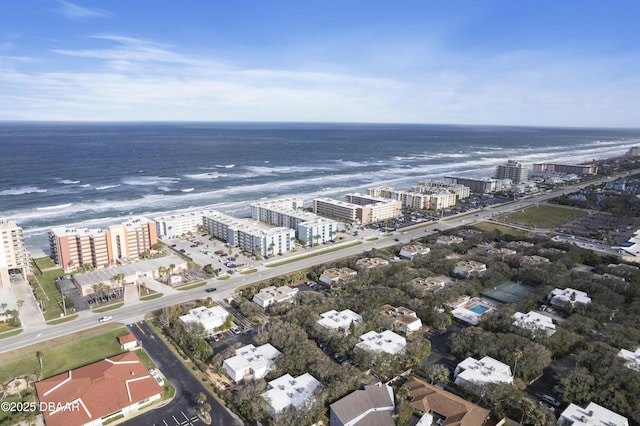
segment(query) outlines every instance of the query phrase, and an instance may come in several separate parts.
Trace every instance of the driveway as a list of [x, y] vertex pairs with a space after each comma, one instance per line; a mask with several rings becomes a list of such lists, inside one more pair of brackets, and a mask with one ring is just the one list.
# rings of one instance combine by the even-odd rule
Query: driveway
[[141, 343], [143, 347], [156, 364], [162, 373], [176, 389], [176, 394], [173, 400], [168, 404], [131, 419], [123, 424], [144, 426], [157, 425], [161, 426], [203, 424], [196, 415], [194, 409], [197, 405], [196, 398], [200, 392], [205, 394], [208, 402], [212, 408], [211, 412], [212, 424], [219, 426], [237, 426], [242, 424], [222, 405], [214, 398], [211, 394], [190, 372], [156, 334], [144, 320], [134, 324], [129, 324], [128, 328]]

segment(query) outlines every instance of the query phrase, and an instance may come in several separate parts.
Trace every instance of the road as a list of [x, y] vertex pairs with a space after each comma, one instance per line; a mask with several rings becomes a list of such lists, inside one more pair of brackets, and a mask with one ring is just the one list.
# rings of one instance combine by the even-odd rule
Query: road
[[160, 371], [176, 389], [176, 394], [174, 398], [169, 404], [162, 406], [129, 420], [125, 424], [130, 426], [139, 425], [143, 426], [158, 425], [169, 426], [176, 425], [190, 425], [201, 423], [196, 414], [194, 408], [198, 405], [196, 399], [201, 391], [207, 398], [207, 402], [212, 406], [211, 415], [214, 425], [228, 426], [237, 426], [242, 423], [235, 420], [225, 407], [221, 405], [164, 343], [144, 320], [127, 326], [156, 364]]
[[[134, 323], [144, 319], [146, 314], [157, 309], [209, 296], [218, 301], [233, 295], [236, 288], [317, 265], [334, 261], [339, 258], [353, 256], [375, 248], [384, 248], [408, 242], [434, 232], [470, 225], [480, 222], [490, 220], [495, 216], [532, 206], [556, 197], [564, 193], [576, 192], [585, 187], [632, 174], [640, 173], [640, 169], [632, 172], [623, 172], [618, 175], [595, 180], [550, 192], [546, 192], [505, 204], [487, 208], [470, 214], [464, 214], [404, 232], [394, 234], [392, 238], [379, 235], [375, 241], [368, 241], [365, 233], [361, 239], [361, 244], [289, 263], [281, 266], [268, 268], [260, 265], [257, 272], [248, 275], [236, 274], [227, 280], [209, 279], [207, 284], [215, 286], [218, 290], [214, 293], [205, 293], [203, 287], [167, 294], [160, 298], [147, 301], [141, 301], [131, 304], [127, 303], [122, 308], [106, 313], [113, 317], [112, 321], [124, 324]], [[98, 319], [104, 314], [96, 314], [89, 311], [79, 312], [79, 319], [62, 324], [33, 327], [19, 335], [2, 339], [1, 353], [8, 352], [47, 340], [75, 333], [99, 325]]]

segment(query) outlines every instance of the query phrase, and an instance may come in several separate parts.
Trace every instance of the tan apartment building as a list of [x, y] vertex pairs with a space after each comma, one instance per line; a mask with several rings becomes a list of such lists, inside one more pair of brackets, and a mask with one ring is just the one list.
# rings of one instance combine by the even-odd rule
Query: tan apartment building
[[357, 194], [348, 194], [346, 197], [347, 201], [336, 200], [328, 198], [318, 198], [313, 200], [313, 209], [314, 213], [352, 223], [369, 224], [395, 218], [401, 216], [402, 202], [398, 200], [392, 200]]
[[156, 222], [142, 218], [134, 218], [122, 224], [110, 226], [106, 229], [68, 228], [64, 227], [54, 228], [49, 232], [51, 255], [54, 261], [66, 270], [70, 270], [87, 265], [97, 268], [104, 268], [119, 262], [125, 262], [138, 259], [143, 252], [149, 251], [158, 242], [157, 235]]
[[23, 238], [22, 229], [14, 222], [4, 220], [0, 220], [0, 288], [8, 289], [10, 285], [10, 275], [19, 273], [26, 279], [27, 274], [31, 274], [31, 269], [30, 256], [26, 249]]

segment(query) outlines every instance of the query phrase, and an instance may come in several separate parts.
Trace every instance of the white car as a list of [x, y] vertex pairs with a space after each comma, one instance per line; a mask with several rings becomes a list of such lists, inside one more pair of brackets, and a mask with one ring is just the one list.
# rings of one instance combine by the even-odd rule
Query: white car
[[110, 316], [104, 316], [99, 319], [99, 322], [106, 322], [111, 320], [113, 318]]

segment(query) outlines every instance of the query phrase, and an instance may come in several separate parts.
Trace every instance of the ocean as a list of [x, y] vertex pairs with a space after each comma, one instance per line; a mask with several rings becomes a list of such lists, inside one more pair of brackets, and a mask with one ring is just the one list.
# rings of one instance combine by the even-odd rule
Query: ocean
[[296, 196], [308, 201], [318, 196], [335, 197], [381, 185], [407, 189], [421, 179], [441, 180], [448, 174], [472, 177], [492, 176], [497, 165], [511, 158], [529, 165], [535, 162], [562, 162], [571, 164], [623, 155], [630, 147], [640, 145], [640, 129], [590, 129], [478, 126], [369, 124], [268, 123], [71, 123], [1, 122], [0, 127], [0, 217], [15, 221], [23, 228], [27, 247], [33, 248], [47, 245], [47, 232], [51, 227], [63, 225], [101, 228], [132, 215], [144, 215], [151, 218], [168, 213], [207, 207], [238, 216], [249, 216], [249, 202], [270, 198]]

